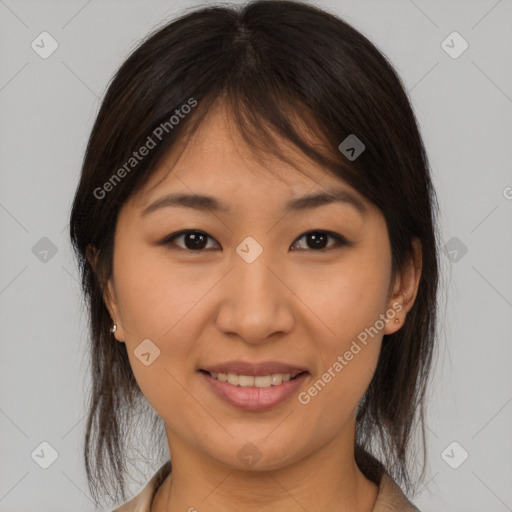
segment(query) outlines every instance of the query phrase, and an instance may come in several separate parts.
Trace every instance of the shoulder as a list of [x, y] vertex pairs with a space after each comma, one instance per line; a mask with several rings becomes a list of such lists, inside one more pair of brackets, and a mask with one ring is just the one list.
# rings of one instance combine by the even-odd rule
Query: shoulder
[[381, 473], [379, 487], [379, 491], [373, 512], [420, 512], [418, 508], [413, 505], [407, 498], [401, 489], [393, 479], [384, 471]]
[[147, 483], [141, 492], [117, 508], [110, 512], [150, 512], [151, 503], [158, 488], [171, 471], [171, 462], [168, 461], [163, 464]]
[[357, 464], [362, 473], [370, 480], [374, 482], [379, 487], [377, 498], [372, 512], [421, 512], [407, 498], [399, 486], [390, 475], [383, 464], [379, 460], [360, 445], [356, 443], [355, 455]]

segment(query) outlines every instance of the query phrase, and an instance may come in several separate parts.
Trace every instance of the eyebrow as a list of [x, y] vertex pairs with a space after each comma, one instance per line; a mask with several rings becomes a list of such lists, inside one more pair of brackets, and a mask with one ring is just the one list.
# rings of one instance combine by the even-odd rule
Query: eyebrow
[[[345, 190], [331, 190], [331, 191], [308, 195], [288, 201], [285, 205], [284, 212], [289, 212], [310, 210], [325, 205], [337, 203], [347, 204], [363, 215], [367, 214], [367, 209], [363, 202], [356, 196], [349, 191]], [[150, 213], [165, 207], [184, 207], [196, 209], [201, 211], [230, 212], [230, 207], [211, 196], [198, 194], [178, 193], [171, 193], [160, 198], [148, 206], [141, 212], [141, 216], [145, 216]]]

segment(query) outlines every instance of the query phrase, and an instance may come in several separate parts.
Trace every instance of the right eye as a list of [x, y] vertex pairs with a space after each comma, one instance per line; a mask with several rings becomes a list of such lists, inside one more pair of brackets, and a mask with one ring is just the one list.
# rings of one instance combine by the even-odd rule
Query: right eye
[[[193, 252], [202, 252], [202, 250], [206, 248], [208, 238], [214, 241], [213, 237], [204, 232], [197, 230], [185, 230], [167, 236], [159, 243], [162, 245], [173, 245], [182, 250], [187, 250]], [[181, 238], [183, 241], [184, 247], [176, 243], [176, 240]]]

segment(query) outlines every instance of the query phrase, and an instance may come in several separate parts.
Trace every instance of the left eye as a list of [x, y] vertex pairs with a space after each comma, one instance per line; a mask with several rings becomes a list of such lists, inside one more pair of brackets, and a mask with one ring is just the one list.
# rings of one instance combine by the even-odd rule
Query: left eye
[[[333, 248], [333, 245], [326, 247], [327, 240], [330, 238], [335, 240], [334, 247], [349, 245], [347, 240], [343, 236], [338, 234], [325, 231], [311, 231], [302, 235], [297, 239], [300, 240], [305, 239], [307, 244], [316, 250], [324, 250], [328, 249]], [[298, 245], [297, 241], [294, 245]]]
[[[350, 245], [346, 238], [339, 234], [320, 230], [315, 230], [302, 234], [292, 246], [292, 250], [300, 249], [298, 250], [310, 249], [317, 251], [327, 250], [333, 248]], [[209, 238], [219, 245], [214, 238], [204, 232], [196, 230], [186, 230], [168, 236], [160, 242], [163, 245], [178, 245], [178, 248], [194, 252], [201, 252], [205, 249], [215, 249], [215, 247], [207, 247]], [[174, 242], [182, 237], [184, 248]], [[304, 239], [308, 247], [301, 246], [300, 241]], [[327, 245], [329, 239], [334, 240], [334, 244]]]

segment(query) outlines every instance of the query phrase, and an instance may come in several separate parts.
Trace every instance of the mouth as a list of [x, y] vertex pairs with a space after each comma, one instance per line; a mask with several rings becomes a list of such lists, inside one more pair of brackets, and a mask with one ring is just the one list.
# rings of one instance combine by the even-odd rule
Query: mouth
[[294, 395], [298, 393], [311, 374], [305, 369], [279, 363], [261, 363], [256, 365], [238, 361], [199, 369], [198, 373], [202, 378], [208, 392], [230, 405], [241, 410], [258, 412], [270, 409], [288, 401]]
[[219, 372], [211, 372], [201, 369], [200, 372], [207, 374], [212, 378], [218, 381], [229, 384], [233, 386], [245, 387], [268, 388], [281, 385], [282, 383], [294, 380], [303, 375], [309, 373], [306, 371], [300, 371], [292, 373], [275, 373], [264, 375], [246, 375], [228, 372], [229, 373]]

